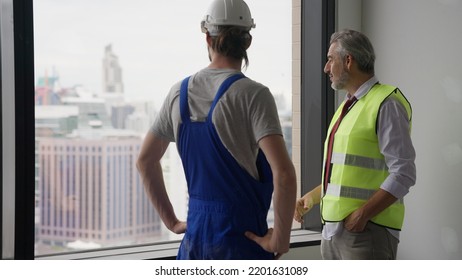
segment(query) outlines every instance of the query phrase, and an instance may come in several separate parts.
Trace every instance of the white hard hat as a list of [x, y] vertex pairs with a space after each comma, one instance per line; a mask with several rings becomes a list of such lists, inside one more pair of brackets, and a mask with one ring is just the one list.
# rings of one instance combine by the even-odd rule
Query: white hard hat
[[206, 15], [201, 23], [201, 28], [203, 33], [209, 32], [212, 36], [216, 36], [218, 32], [218, 26], [238, 26], [244, 29], [249, 30], [256, 27], [248, 6], [243, 0], [214, 0], [210, 6], [208, 11]]

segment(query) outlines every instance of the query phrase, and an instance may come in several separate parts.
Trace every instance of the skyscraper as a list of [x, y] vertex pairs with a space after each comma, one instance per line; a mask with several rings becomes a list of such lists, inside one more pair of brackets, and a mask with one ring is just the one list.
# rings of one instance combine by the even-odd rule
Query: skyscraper
[[124, 89], [122, 79], [122, 69], [119, 63], [118, 57], [113, 53], [111, 43], [105, 47], [105, 54], [103, 60], [103, 93], [123, 93]]
[[134, 107], [128, 104], [118, 104], [120, 105], [115, 105], [111, 107], [111, 118], [112, 126], [117, 129], [126, 129], [126, 120], [130, 115], [134, 113], [135, 109]]
[[65, 138], [43, 138], [38, 142], [40, 203], [40, 222], [38, 226], [38, 238], [42, 243], [53, 246], [65, 246], [69, 243], [79, 240], [98, 244], [102, 246], [130, 243], [135, 243], [140, 240], [151, 239], [162, 234], [160, 219], [144, 192], [141, 179], [136, 170], [135, 163], [141, 144], [141, 138], [128, 136], [106, 136], [99, 139]]

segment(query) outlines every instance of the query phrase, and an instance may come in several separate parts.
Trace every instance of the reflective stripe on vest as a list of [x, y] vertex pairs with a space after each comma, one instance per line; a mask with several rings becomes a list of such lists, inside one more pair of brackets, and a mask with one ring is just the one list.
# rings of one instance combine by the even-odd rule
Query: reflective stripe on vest
[[[326, 195], [330, 195], [336, 197], [340, 197], [357, 199], [362, 200], [367, 200], [377, 191], [375, 190], [371, 190], [353, 187], [347, 186], [341, 186], [330, 184], [329, 183]], [[403, 199], [398, 199], [395, 203], [399, 204], [403, 204], [404, 203]]]
[[[321, 215], [323, 222], [337, 222], [342, 220], [365, 203], [380, 187], [383, 182], [389, 175], [387, 166], [384, 157], [380, 152], [376, 130], [377, 118], [381, 105], [386, 98], [390, 97], [394, 98], [402, 104], [408, 113], [410, 124], [412, 114], [410, 105], [400, 91], [395, 87], [377, 84], [355, 104], [342, 121], [334, 137], [333, 152], [331, 160], [332, 168], [330, 180], [321, 202]], [[399, 200], [370, 220], [376, 223], [390, 228], [401, 229], [404, 217], [404, 207], [403, 200]], [[335, 114], [328, 131], [327, 138], [328, 140], [333, 124], [338, 119], [341, 106]], [[327, 140], [324, 147], [326, 151]]]
[[388, 168], [384, 160], [382, 159], [377, 159], [354, 155], [348, 155], [344, 154], [334, 153], [332, 156], [331, 163], [334, 164], [339, 164], [346, 165], [355, 166], [372, 169], [377, 170], [388, 170]]

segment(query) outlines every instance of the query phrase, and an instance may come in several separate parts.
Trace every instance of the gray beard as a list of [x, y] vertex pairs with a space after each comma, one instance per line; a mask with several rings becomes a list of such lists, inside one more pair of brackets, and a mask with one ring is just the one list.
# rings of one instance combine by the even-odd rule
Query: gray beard
[[335, 90], [340, 90], [344, 89], [350, 77], [345, 68], [341, 75], [339, 79], [335, 84], [334, 81], [331, 85], [331, 87]]

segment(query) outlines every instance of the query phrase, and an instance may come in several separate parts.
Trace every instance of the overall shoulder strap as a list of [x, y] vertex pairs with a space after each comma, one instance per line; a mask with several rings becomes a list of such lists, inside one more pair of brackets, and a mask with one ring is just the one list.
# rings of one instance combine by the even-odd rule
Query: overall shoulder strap
[[190, 122], [190, 115], [188, 103], [188, 85], [190, 77], [191, 76], [189, 76], [182, 81], [180, 91], [180, 108], [181, 118], [183, 123]]
[[233, 83], [240, 79], [245, 78], [245, 75], [241, 73], [230, 76], [226, 79], [220, 86], [217, 92], [214, 100], [208, 114], [207, 121], [211, 121], [213, 112], [215, 107], [219, 100], [223, 95], [229, 88]]

